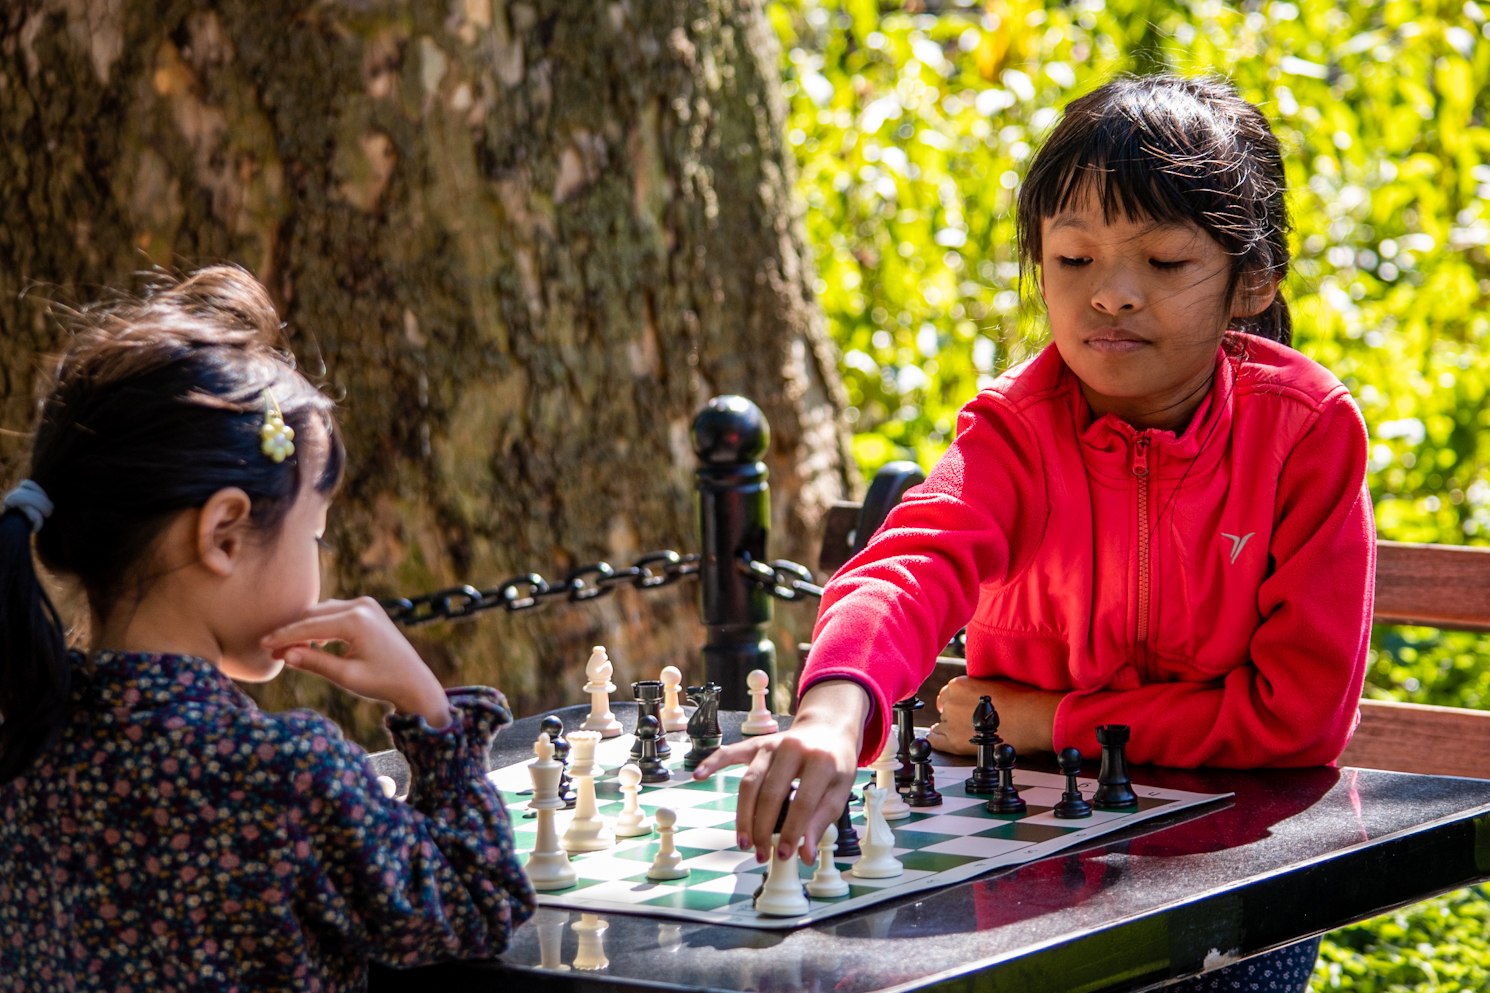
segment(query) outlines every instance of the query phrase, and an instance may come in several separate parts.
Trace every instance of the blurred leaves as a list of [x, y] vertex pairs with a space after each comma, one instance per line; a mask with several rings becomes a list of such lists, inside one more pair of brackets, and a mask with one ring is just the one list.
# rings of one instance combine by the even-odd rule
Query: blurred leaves
[[[1485, 117], [1490, 98], [1490, 1], [1314, 0], [1069, 0], [908, 1], [882, 9], [876, 0], [775, 0], [769, 11], [783, 43], [790, 142], [798, 157], [810, 237], [818, 252], [818, 294], [842, 352], [858, 459], [867, 475], [891, 459], [912, 458], [929, 468], [946, 448], [958, 409], [1001, 371], [1035, 353], [1047, 339], [1039, 302], [1020, 280], [1014, 243], [1013, 202], [1030, 158], [1066, 103], [1122, 71], [1222, 72], [1273, 121], [1287, 154], [1296, 264], [1286, 287], [1295, 322], [1295, 346], [1341, 376], [1357, 399], [1371, 433], [1370, 484], [1381, 537], [1409, 541], [1490, 544], [1490, 259], [1490, 128]], [[1312, 989], [1449, 991], [1490, 988], [1490, 901], [1478, 886], [1334, 933], [1326, 940]], [[1374, 636], [1367, 696], [1490, 709], [1490, 636], [1380, 627]]]
[[1154, 68], [1223, 73], [1268, 114], [1285, 145], [1295, 224], [1296, 266], [1287, 288], [1295, 318], [1297, 347], [1333, 370], [1355, 392], [1372, 433], [1371, 486], [1384, 538], [1455, 543], [1490, 540], [1490, 410], [1483, 373], [1490, 352], [1490, 129], [1485, 122], [1490, 55], [1485, 9], [1475, 3], [1283, 2], [1228, 4], [1210, 0], [1074, 0], [1070, 3], [991, 0], [981, 6], [879, 8], [872, 0], [781, 0], [770, 11], [784, 44], [790, 142], [798, 153], [811, 237], [819, 252], [819, 294], [842, 352], [860, 463], [868, 473], [892, 458], [915, 458], [928, 467], [944, 452], [957, 410], [1000, 371], [1037, 351], [1046, 335], [1038, 300], [1021, 289], [1014, 245], [1013, 202], [1028, 161], [1066, 102], [1120, 72]]

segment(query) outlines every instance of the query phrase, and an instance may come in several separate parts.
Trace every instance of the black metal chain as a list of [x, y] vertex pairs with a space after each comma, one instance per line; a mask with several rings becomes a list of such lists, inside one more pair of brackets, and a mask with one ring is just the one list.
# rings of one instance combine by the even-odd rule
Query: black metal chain
[[[512, 613], [534, 609], [556, 600], [580, 602], [601, 598], [622, 585], [642, 590], [659, 589], [698, 575], [700, 555], [664, 550], [641, 556], [630, 568], [618, 569], [603, 561], [576, 568], [558, 582], [550, 582], [536, 572], [516, 577], [488, 589], [463, 584], [412, 598], [395, 598], [379, 601], [393, 621], [401, 625], [416, 626], [439, 621], [457, 619], [500, 608]], [[822, 588], [814, 584], [812, 574], [805, 566], [786, 560], [776, 560], [767, 565], [743, 553], [736, 568], [755, 585], [777, 599], [792, 601], [822, 596]]]
[[768, 564], [753, 559], [749, 552], [742, 552], [736, 563], [737, 572], [744, 576], [760, 589], [764, 590], [776, 599], [792, 602], [808, 597], [821, 598], [824, 589], [813, 582], [814, 577], [807, 567], [789, 560], [774, 560]]

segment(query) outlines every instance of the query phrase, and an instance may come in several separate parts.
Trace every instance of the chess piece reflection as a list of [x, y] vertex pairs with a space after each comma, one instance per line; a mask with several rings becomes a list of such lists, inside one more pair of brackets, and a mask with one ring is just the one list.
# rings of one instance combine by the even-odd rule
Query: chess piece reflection
[[570, 916], [567, 912], [541, 906], [535, 911], [534, 921], [538, 935], [540, 960], [539, 968], [555, 971], [568, 971], [570, 967], [562, 963], [562, 951], [563, 929]]
[[604, 936], [609, 924], [595, 913], [581, 913], [581, 920], [570, 926], [578, 936], [578, 946], [573, 965], [574, 969], [584, 971], [595, 971], [607, 968], [609, 964], [604, 947]]

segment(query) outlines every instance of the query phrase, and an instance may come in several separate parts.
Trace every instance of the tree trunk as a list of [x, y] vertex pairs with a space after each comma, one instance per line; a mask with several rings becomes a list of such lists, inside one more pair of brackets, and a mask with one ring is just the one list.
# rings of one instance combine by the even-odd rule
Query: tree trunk
[[[27, 428], [59, 333], [44, 319], [46, 300], [80, 303], [151, 265], [186, 268], [227, 258], [251, 268], [279, 300], [300, 363], [339, 397], [352, 468], [332, 514], [325, 595], [405, 595], [460, 583], [485, 585], [535, 570], [553, 578], [596, 558], [619, 564], [656, 547], [693, 551], [691, 416], [712, 394], [740, 392], [760, 403], [772, 424], [773, 554], [811, 562], [823, 511], [853, 483], [834, 357], [809, 287], [815, 276], [792, 194], [792, 162], [782, 143], [776, 43], [759, 2], [724, 0], [325, 0], [27, 0], [0, 14], [0, 329], [0, 424]], [[604, 600], [418, 629], [413, 640], [446, 684], [488, 682], [504, 689], [520, 712], [577, 700], [590, 645], [609, 646], [622, 684], [671, 663], [700, 676], [694, 583], [650, 594], [624, 589]], [[311, 705], [332, 715], [366, 744], [379, 742], [378, 710], [293, 674], [255, 692], [267, 706]], [[784, 673], [813, 608], [785, 606], [777, 614]], [[25, 473], [27, 438], [0, 438], [8, 480]]]

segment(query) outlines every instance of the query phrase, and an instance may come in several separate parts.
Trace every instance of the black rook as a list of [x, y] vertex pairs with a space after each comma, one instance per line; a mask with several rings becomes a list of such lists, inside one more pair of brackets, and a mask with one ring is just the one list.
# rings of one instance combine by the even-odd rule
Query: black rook
[[766, 562], [770, 516], [768, 470], [761, 458], [769, 446], [769, 427], [760, 409], [747, 398], [727, 395], [713, 398], [692, 422], [692, 443], [700, 464], [696, 472], [696, 518], [700, 538], [699, 611], [708, 636], [702, 651], [706, 679], [722, 687], [718, 706], [728, 710], [749, 710], [746, 676], [753, 668], [766, 671], [774, 688], [777, 684], [774, 646], [765, 632], [773, 614], [771, 597], [738, 572], [737, 561], [744, 552], [757, 562]]

